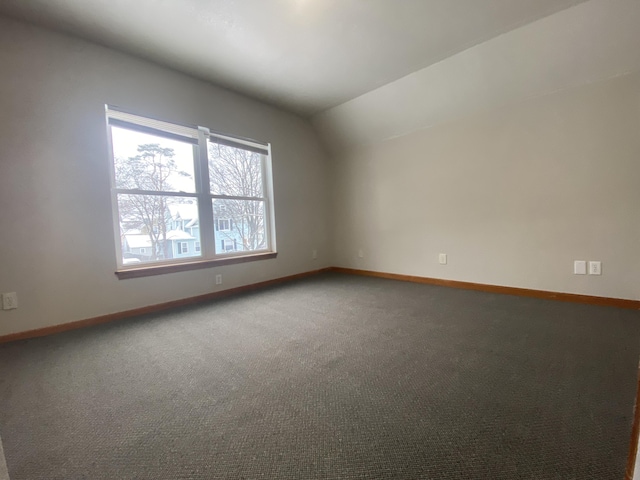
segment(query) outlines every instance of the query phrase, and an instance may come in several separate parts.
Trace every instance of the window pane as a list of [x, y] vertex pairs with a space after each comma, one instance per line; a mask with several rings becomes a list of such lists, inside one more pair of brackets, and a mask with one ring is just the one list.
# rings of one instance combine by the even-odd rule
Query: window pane
[[173, 259], [201, 256], [201, 252], [196, 250], [195, 245], [200, 242], [200, 238], [197, 201], [188, 197], [173, 197], [158, 195], [141, 195], [119, 194], [118, 199], [119, 218], [123, 265], [131, 265], [150, 262], [165, 261]]
[[208, 152], [211, 194], [250, 197], [263, 197], [262, 166], [262, 158], [261, 154], [238, 148], [222, 145], [208, 141]]
[[[264, 250], [268, 248], [265, 223], [265, 206], [263, 201], [213, 199], [213, 205], [214, 223], [217, 227], [215, 248], [216, 254], [246, 251]], [[229, 226], [226, 230], [219, 228], [222, 226]]]
[[123, 128], [111, 126], [116, 182], [115, 188], [195, 193], [194, 169], [194, 148], [192, 144]]

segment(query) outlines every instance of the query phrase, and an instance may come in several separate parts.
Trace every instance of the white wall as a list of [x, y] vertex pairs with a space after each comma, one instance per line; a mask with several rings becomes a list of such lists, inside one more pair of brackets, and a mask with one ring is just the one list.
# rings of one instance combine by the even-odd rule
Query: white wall
[[[333, 160], [335, 210], [333, 220], [335, 263], [341, 266], [464, 281], [639, 300], [640, 294], [640, 74], [631, 74], [611, 80], [570, 89], [499, 109], [490, 110], [394, 139], [374, 143], [337, 155]], [[574, 259], [603, 261], [603, 276], [576, 276], [572, 274]], [[449, 254], [449, 265], [440, 266], [436, 257], [441, 252]], [[366, 257], [356, 257], [361, 247]]]
[[[0, 311], [0, 335], [58, 324], [215, 291], [214, 274], [223, 273], [224, 289], [329, 266], [327, 242], [327, 165], [315, 134], [306, 120], [141, 60], [75, 39], [0, 17], [0, 292], [17, 291], [20, 307], [13, 311]], [[109, 186], [109, 166], [103, 104], [119, 105], [141, 114], [179, 122], [204, 125], [215, 130], [272, 142], [278, 259], [138, 279], [118, 280], [115, 275], [115, 250], [112, 228]], [[319, 249], [319, 259], [311, 260], [311, 249]]]

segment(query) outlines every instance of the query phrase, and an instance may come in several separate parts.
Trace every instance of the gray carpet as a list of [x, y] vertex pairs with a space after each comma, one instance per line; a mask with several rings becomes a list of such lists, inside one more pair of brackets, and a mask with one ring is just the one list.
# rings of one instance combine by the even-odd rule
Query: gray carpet
[[324, 275], [195, 307], [53, 336], [0, 346], [0, 430], [11, 480], [58, 479], [432, 479], [536, 479], [620, 480], [624, 477], [640, 350], [640, 313], [633, 311], [523, 298], [335, 274]]

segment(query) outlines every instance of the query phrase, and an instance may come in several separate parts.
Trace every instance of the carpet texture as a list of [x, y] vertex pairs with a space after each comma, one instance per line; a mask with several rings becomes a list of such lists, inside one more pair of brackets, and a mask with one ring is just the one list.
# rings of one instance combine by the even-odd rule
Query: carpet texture
[[635, 311], [540, 300], [329, 273], [261, 291], [152, 316], [0, 346], [0, 430], [11, 480], [60, 479], [142, 479], [165, 480], [188, 479], [536, 479], [623, 480], [632, 419], [640, 344], [640, 314]]

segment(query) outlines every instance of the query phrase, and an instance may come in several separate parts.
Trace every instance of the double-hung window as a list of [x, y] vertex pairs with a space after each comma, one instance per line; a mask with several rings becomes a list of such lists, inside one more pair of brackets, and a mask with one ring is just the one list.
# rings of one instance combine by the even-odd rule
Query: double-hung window
[[203, 127], [181, 125], [138, 116], [107, 106], [107, 122], [111, 149], [112, 181], [112, 198], [118, 274], [126, 279], [127, 273], [152, 274], [238, 261], [256, 260], [275, 256], [275, 241], [271, 173], [270, 145], [263, 143], [213, 132]]

